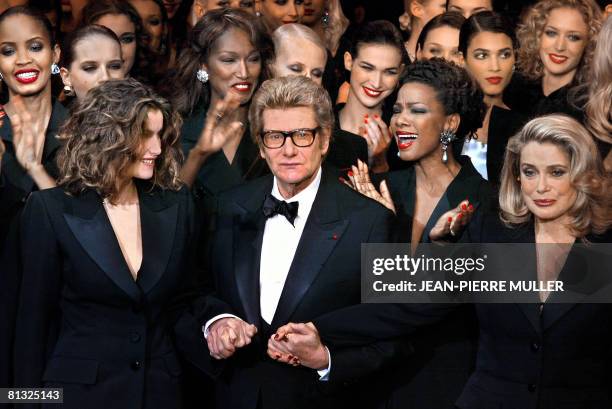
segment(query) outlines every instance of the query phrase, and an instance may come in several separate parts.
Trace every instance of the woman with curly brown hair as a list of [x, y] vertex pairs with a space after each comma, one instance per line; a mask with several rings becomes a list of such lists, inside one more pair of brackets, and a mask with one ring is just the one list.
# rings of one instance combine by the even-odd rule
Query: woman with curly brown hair
[[572, 108], [568, 100], [569, 89], [586, 81], [589, 74], [598, 32], [601, 27], [602, 17], [600, 8], [594, 0], [541, 0], [529, 9], [516, 30], [520, 45], [518, 52], [517, 68], [528, 81], [532, 81], [531, 92], [520, 92], [520, 98], [515, 102], [509, 101], [513, 106], [526, 111], [524, 113], [536, 116], [552, 113], [566, 113], [580, 119], [581, 113]]
[[60, 172], [59, 187], [30, 195], [22, 220], [22, 251], [20, 255], [26, 286], [22, 286], [16, 329], [15, 366], [15, 384], [24, 387], [60, 387], [64, 389], [64, 408], [80, 408], [86, 401], [89, 408], [127, 407], [140, 408], [181, 408], [179, 375], [181, 371], [171, 334], [180, 306], [172, 301], [190, 280], [188, 264], [194, 226], [191, 200], [179, 177], [181, 152], [178, 146], [180, 119], [168, 102], [134, 79], [108, 81], [91, 90], [75, 109], [60, 133], [65, 143], [58, 158]]
[[586, 122], [587, 127], [595, 137], [600, 149], [604, 162], [604, 166], [608, 172], [612, 172], [612, 112], [610, 108], [610, 102], [612, 99], [612, 19], [608, 18], [603, 25], [598, 42], [595, 49], [592, 67], [592, 74], [589, 79], [588, 90], [588, 101], [585, 106]]

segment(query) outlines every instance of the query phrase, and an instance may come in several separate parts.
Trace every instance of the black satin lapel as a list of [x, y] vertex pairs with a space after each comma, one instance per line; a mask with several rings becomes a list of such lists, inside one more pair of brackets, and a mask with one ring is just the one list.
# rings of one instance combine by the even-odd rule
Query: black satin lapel
[[139, 302], [141, 294], [140, 290], [133, 279], [124, 259], [115, 235], [110, 223], [102, 206], [100, 205], [99, 209], [91, 219], [86, 219], [64, 213], [64, 217], [69, 227], [77, 240], [87, 253], [111, 280], [134, 300]]
[[246, 316], [246, 320], [251, 323], [259, 323], [260, 319], [259, 286], [259, 275], [261, 251], [265, 221], [260, 211], [255, 213], [249, 213], [242, 222], [234, 225], [233, 239], [234, 241], [233, 253], [234, 263], [234, 271], [240, 299]]
[[431, 214], [425, 227], [422, 234], [420, 242], [423, 243], [430, 243], [429, 234], [431, 230], [435, 225], [440, 217], [451, 208], [448, 197], [447, 193], [446, 191], [439, 200]]
[[138, 282], [145, 293], [149, 292], [160, 279], [166, 270], [174, 245], [174, 240], [177, 226], [178, 210], [179, 205], [175, 204], [159, 211], [155, 211], [147, 206], [145, 201], [141, 201], [141, 222], [143, 253], [143, 261], [138, 274]]
[[282, 292], [272, 323], [272, 329], [288, 322], [291, 316], [317, 276], [348, 225], [348, 220], [340, 220], [330, 223], [320, 223], [316, 220], [308, 220], [301, 237]]

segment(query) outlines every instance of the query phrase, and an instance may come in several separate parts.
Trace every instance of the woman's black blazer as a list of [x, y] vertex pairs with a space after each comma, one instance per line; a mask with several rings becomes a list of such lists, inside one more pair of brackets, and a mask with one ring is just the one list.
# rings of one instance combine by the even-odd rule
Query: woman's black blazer
[[99, 195], [92, 189], [73, 197], [59, 187], [33, 193], [27, 203], [22, 220], [22, 244], [23, 280], [16, 326], [15, 359], [15, 384], [20, 387], [60, 387], [64, 389], [64, 408], [154, 408], [167, 409], [180, 407], [180, 367], [170, 333], [181, 306], [175, 303], [176, 297], [190, 281], [190, 246], [193, 227], [191, 198], [185, 188], [177, 192], [150, 188], [146, 182], [138, 182], [142, 235], [143, 259], [136, 281], [132, 278]]

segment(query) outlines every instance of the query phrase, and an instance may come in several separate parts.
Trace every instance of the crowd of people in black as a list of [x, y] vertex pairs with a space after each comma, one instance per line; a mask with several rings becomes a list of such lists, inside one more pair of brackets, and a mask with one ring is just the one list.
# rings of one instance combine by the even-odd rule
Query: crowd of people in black
[[[124, 0], [0, 1], [0, 367], [0, 388], [63, 388], [63, 408], [216, 408], [241, 409], [346, 408], [508, 409], [612, 408], [612, 303], [555, 303], [555, 294], [544, 292], [531, 304], [362, 304], [361, 251], [363, 243], [405, 243], [413, 255], [422, 243], [532, 243], [536, 262], [525, 267], [534, 280], [555, 280], [565, 275], [581, 244], [612, 242], [612, 17], [612, 3], [589, 0], [538, 0], [524, 6], [516, 22], [496, 8], [493, 0], [405, 0], [405, 13], [396, 20], [349, 21], [339, 0]], [[56, 401], [12, 402], [7, 407], [56, 407]]]

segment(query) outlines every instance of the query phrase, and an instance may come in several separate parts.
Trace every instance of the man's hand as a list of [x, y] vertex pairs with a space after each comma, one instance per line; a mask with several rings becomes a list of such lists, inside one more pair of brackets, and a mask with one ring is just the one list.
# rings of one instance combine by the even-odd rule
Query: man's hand
[[326, 369], [329, 364], [329, 356], [326, 348], [322, 343], [316, 328], [313, 323], [301, 324], [290, 323], [279, 328], [276, 333], [268, 340], [268, 355], [273, 359], [296, 366], [301, 365], [313, 369], [319, 370]]
[[251, 343], [251, 339], [257, 332], [257, 328], [253, 325], [247, 323], [237, 318], [221, 318], [210, 325], [207, 337], [207, 342], [210, 353], [215, 359], [226, 359], [233, 355], [237, 348], [243, 347]]

